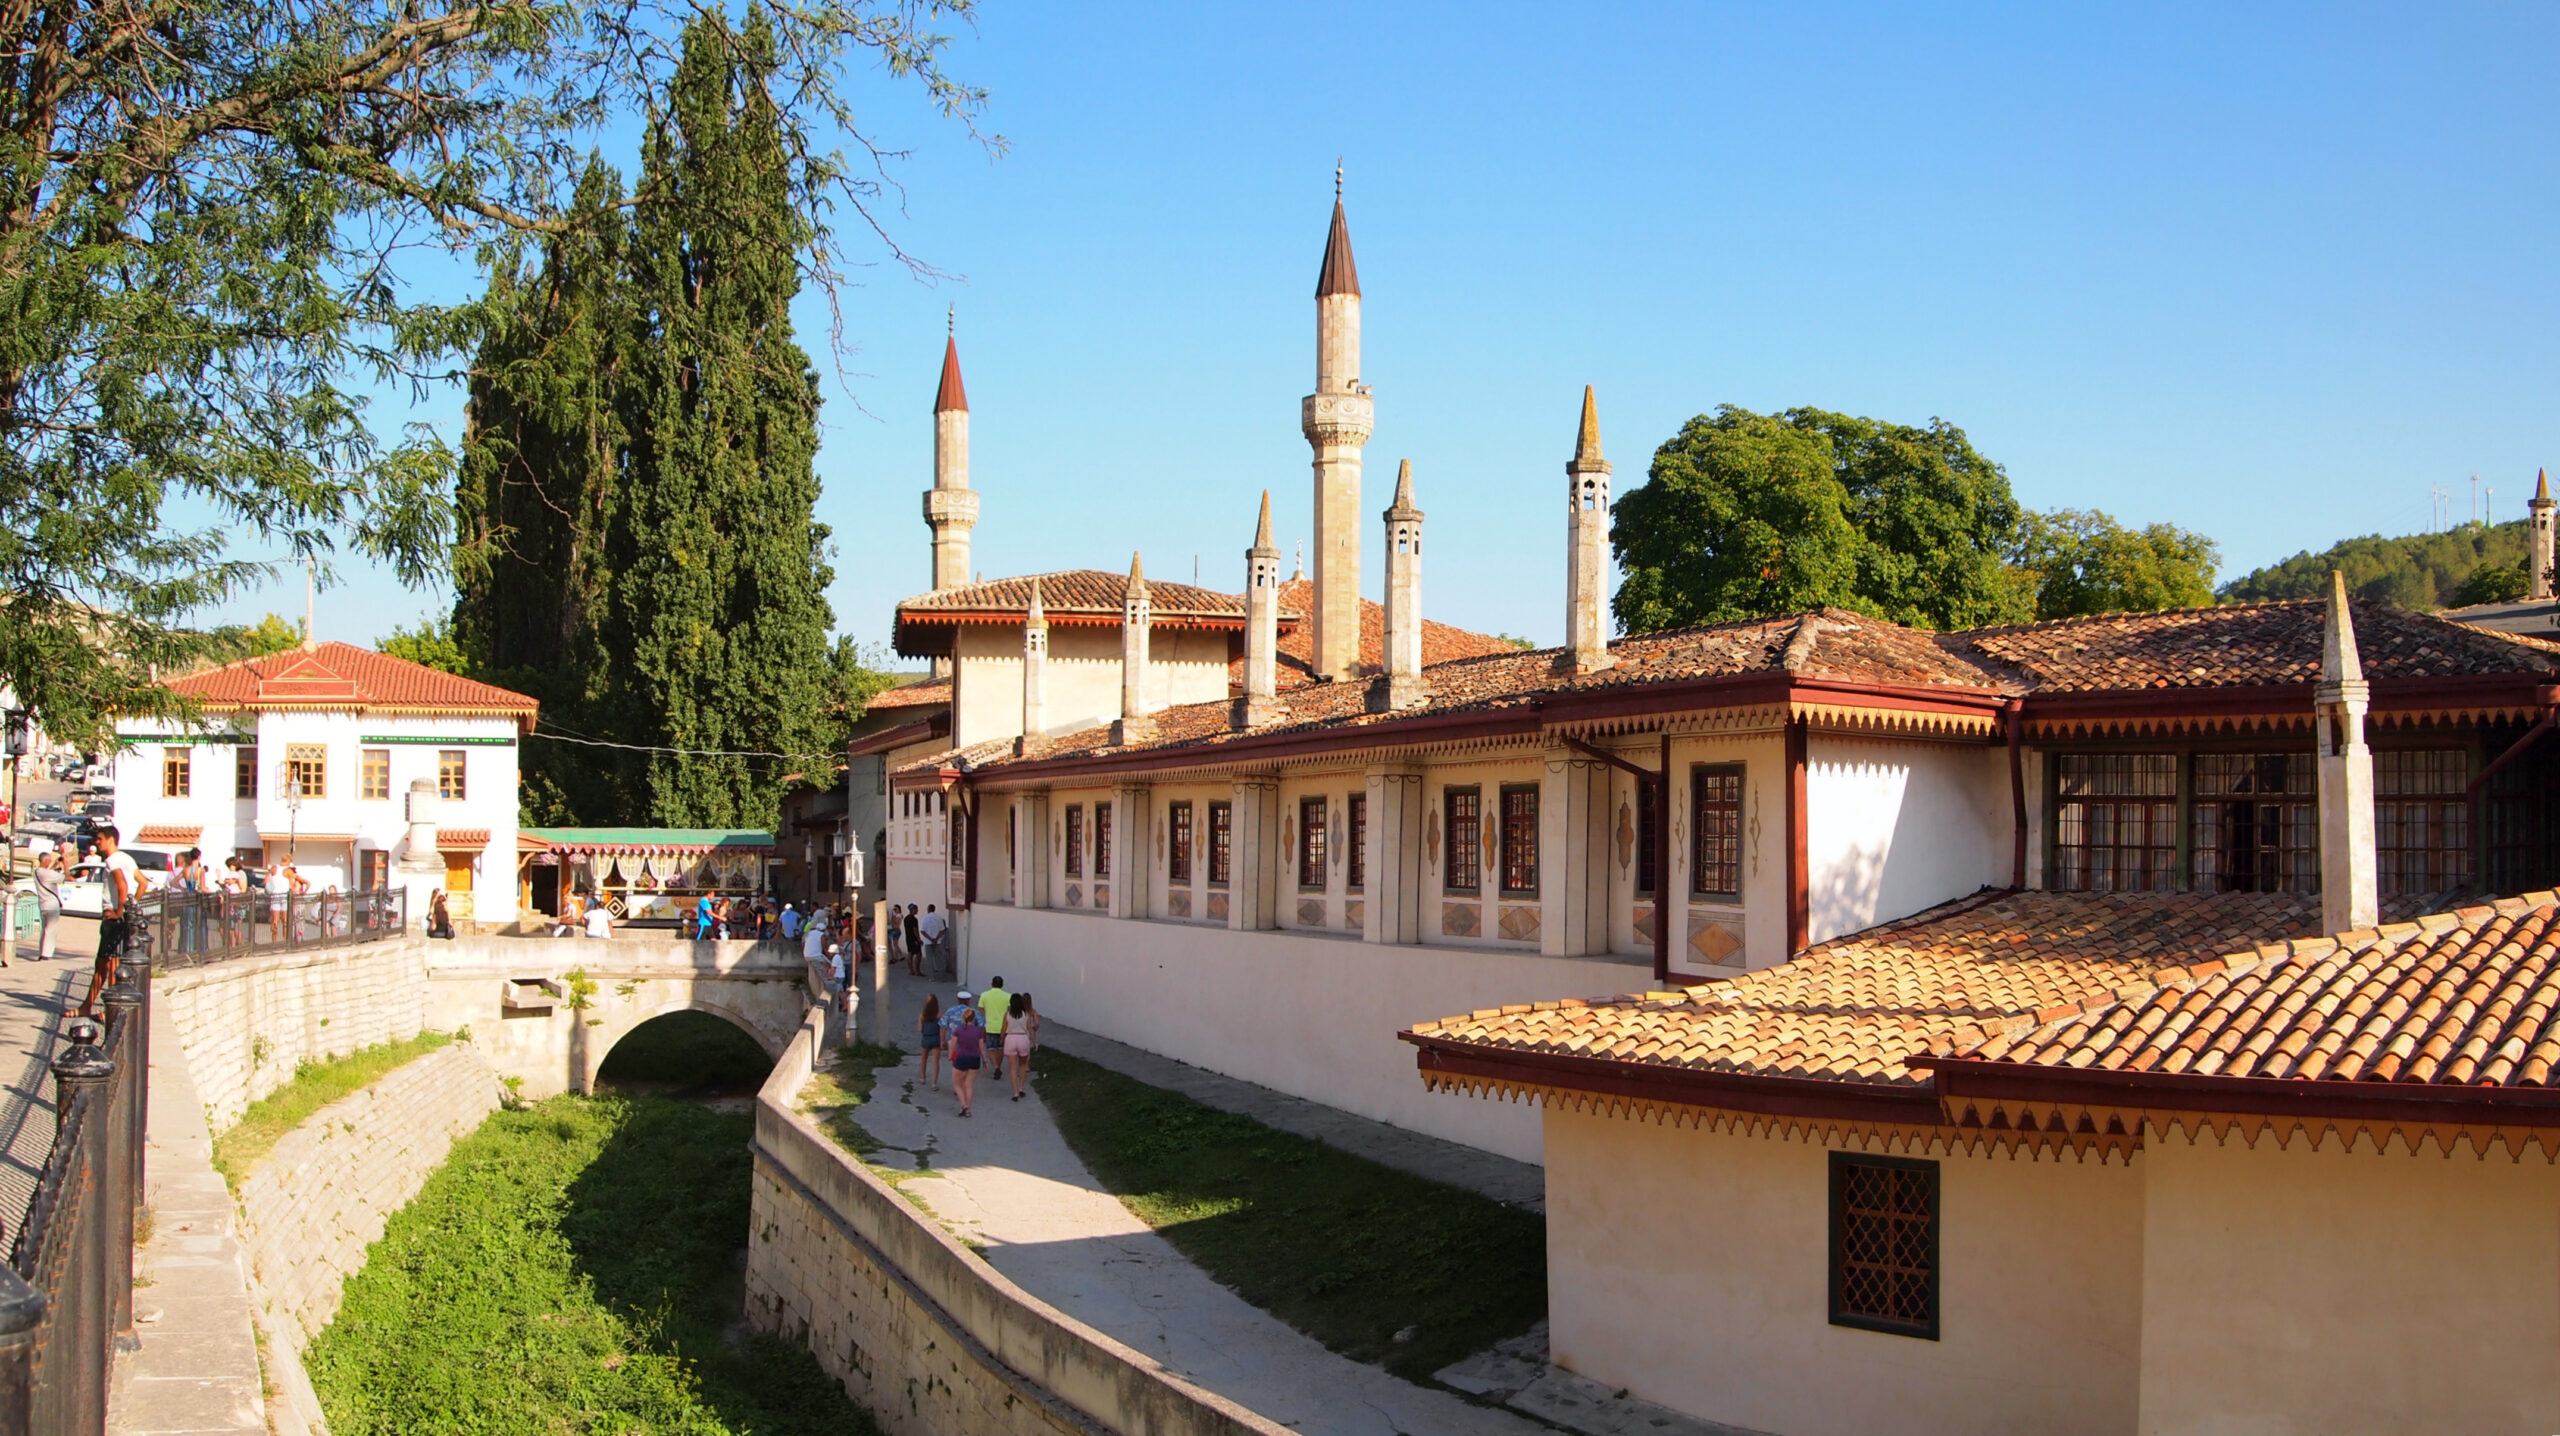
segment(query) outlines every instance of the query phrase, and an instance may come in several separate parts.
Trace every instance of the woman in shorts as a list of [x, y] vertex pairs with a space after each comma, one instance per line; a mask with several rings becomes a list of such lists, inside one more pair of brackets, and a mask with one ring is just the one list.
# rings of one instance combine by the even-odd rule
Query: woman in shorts
[[964, 1118], [972, 1116], [974, 1092], [978, 1072], [984, 1065], [987, 1035], [978, 1011], [974, 1006], [963, 1005], [959, 1010], [960, 1021], [952, 1032], [949, 1059], [953, 1075], [954, 1091], [960, 1103], [958, 1115]]
[[1028, 992], [1014, 995], [1008, 1010], [1002, 1048], [1005, 1069], [1012, 1091], [1011, 1100], [1020, 1101], [1025, 1094], [1029, 1073], [1030, 1059], [1035, 1043], [1039, 1019]]
[[925, 997], [920, 1020], [920, 1076], [927, 1082], [929, 1090], [940, 1090], [937, 1071], [944, 1049], [941, 1007], [938, 996], [929, 992]]

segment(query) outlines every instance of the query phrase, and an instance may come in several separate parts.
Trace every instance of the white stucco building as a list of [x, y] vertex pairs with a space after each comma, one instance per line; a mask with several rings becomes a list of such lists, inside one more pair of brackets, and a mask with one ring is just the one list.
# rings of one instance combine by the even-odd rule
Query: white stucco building
[[[202, 706], [197, 723], [133, 720], [118, 725], [128, 746], [115, 758], [119, 834], [129, 846], [167, 853], [198, 846], [212, 867], [233, 856], [263, 867], [289, 855], [315, 891], [355, 891], [395, 885], [403, 872], [439, 874], [456, 917], [501, 922], [515, 918], [519, 740], [535, 723], [537, 704], [529, 697], [349, 644], [325, 641], [188, 675], [167, 686]], [[435, 854], [409, 854], [413, 804], [433, 826]]]

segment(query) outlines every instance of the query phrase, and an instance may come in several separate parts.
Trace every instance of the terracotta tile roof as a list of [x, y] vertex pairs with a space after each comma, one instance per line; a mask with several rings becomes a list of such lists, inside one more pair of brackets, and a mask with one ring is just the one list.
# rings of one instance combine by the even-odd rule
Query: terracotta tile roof
[[131, 840], [139, 844], [154, 846], [192, 846], [200, 841], [203, 827], [199, 824], [147, 824], [140, 827]]
[[491, 830], [485, 827], [475, 827], [469, 828], [440, 826], [437, 830], [437, 844], [440, 851], [473, 851], [485, 849], [490, 841]]
[[[1507, 640], [1424, 619], [1422, 660], [1425, 667], [1462, 658], [1519, 654], [1522, 650]], [[1315, 682], [1313, 625], [1304, 623], [1283, 629], [1276, 644], [1278, 687], [1285, 688]], [[1360, 663], [1365, 674], [1385, 672], [1385, 617], [1383, 605], [1363, 598], [1360, 602]], [[1301, 579], [1284, 582], [1278, 591], [1283, 614], [1312, 614], [1315, 601], [1313, 582]], [[1231, 666], [1231, 681], [1241, 687], [1244, 661], [1239, 656]]]
[[2028, 1027], [2042, 1014], [2150, 984], [2154, 973], [2275, 935], [2317, 929], [2317, 905], [2282, 895], [2102, 895], [2023, 892], [1967, 900], [1812, 948], [1792, 962], [1682, 992], [1511, 1005], [1415, 1026], [1417, 1041], [1486, 1051], [1598, 1058], [1631, 1065], [1910, 1087], [1926, 1082], [1906, 1061], [1922, 1053], [1951, 1051], [1994, 1033]]
[[1960, 1056], [1991, 1063], [2124, 1072], [2334, 1082], [2546, 1088], [2560, 1078], [2560, 897], [2542, 892], [2350, 934], [2267, 945], [2157, 974], [2157, 987], [1989, 1040]]
[[[2317, 679], [2325, 601], [2316, 598], [2200, 609], [2114, 615], [1948, 634], [1941, 639], [1948, 651], [2008, 678], [2024, 692], [2055, 693], [2308, 683]], [[2560, 644], [2488, 630], [2364, 600], [2350, 600], [2366, 678], [2378, 680], [2456, 676], [2560, 674]]]
[[198, 699], [210, 709], [339, 708], [382, 708], [456, 714], [533, 715], [539, 706], [534, 698], [354, 645], [332, 641], [232, 663], [168, 680], [169, 690]]
[[921, 682], [902, 684], [875, 695], [866, 703], [866, 712], [911, 708], [927, 708], [947, 705], [952, 699], [952, 681], [944, 678]]
[[[1019, 620], [1028, 610], [1032, 581], [1038, 579], [1045, 613], [1053, 623], [1064, 616], [1107, 615], [1115, 624], [1121, 614], [1127, 590], [1127, 574], [1082, 569], [981, 581], [912, 597], [898, 605], [902, 624], [910, 613], [926, 619], [939, 614], [1008, 614]], [[1192, 616], [1230, 619], [1240, 624], [1246, 613], [1243, 596], [1169, 581], [1148, 581], [1147, 586], [1152, 611], [1157, 617]], [[1295, 618], [1284, 603], [1283, 621]]]

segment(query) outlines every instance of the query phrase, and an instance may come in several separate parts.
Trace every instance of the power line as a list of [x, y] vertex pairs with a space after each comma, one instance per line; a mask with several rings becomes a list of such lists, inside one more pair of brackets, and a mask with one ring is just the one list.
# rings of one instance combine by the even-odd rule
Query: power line
[[690, 757], [723, 757], [732, 756], [770, 758], [790, 760], [815, 759], [834, 759], [834, 753], [789, 753], [766, 750], [695, 750], [656, 745], [639, 745], [573, 736], [558, 732], [537, 730], [524, 736], [587, 746], [641, 752], [664, 753]]

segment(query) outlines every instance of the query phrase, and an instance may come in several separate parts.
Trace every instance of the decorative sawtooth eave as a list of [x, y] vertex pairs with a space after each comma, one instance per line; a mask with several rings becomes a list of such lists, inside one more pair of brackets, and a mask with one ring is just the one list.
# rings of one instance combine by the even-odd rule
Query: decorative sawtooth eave
[[1852, 736], [1971, 741], [1988, 740], [1996, 731], [1996, 715], [1988, 711], [1952, 713], [1797, 700], [1789, 705], [1788, 716], [1808, 722], [1811, 731]]
[[2243, 736], [2308, 732], [2313, 718], [2307, 705], [2302, 710], [2249, 713], [2186, 713], [2118, 715], [2089, 714], [2066, 717], [2027, 717], [2023, 733], [2030, 740], [2160, 736]]
[[2323, 1151], [2332, 1140], [2346, 1153], [2361, 1150], [2373, 1155], [2421, 1155], [2431, 1144], [2442, 1158], [2464, 1153], [2483, 1160], [2495, 1152], [2519, 1163], [2527, 1151], [2538, 1151], [2548, 1163], [2560, 1163], [2560, 1127], [2515, 1125], [2488, 1121], [2370, 1118], [2310, 1117], [2290, 1114], [2244, 1114], [2152, 1110], [2143, 1114], [2154, 1130], [2154, 1143], [2174, 1136], [2195, 1145], [2209, 1139], [2224, 1146], [2235, 1140], [2253, 1149], [2269, 1139], [2282, 1151], [2301, 1141], [2311, 1151]]

